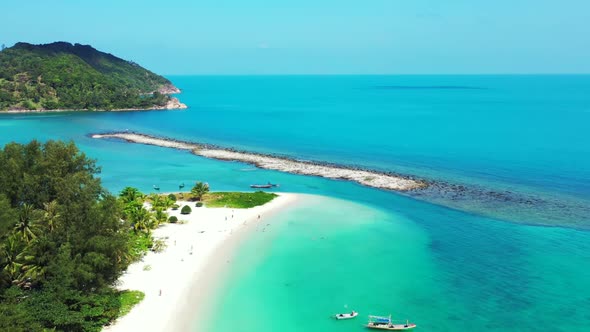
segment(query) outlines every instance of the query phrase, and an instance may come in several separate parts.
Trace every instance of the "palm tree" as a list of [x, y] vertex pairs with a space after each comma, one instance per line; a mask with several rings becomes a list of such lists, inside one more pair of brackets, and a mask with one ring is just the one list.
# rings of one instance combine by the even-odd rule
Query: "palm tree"
[[133, 227], [136, 232], [140, 231], [144, 231], [148, 234], [150, 234], [152, 229], [156, 227], [156, 220], [153, 214], [149, 211], [144, 208], [142, 208], [135, 211], [132, 216]]
[[156, 194], [152, 194], [151, 193], [150, 198], [152, 205], [152, 210], [157, 210], [155, 209], [159, 208], [163, 207], [163, 201], [162, 197]]
[[56, 202], [55, 200], [49, 203], [44, 203], [43, 215], [42, 219], [50, 232], [52, 232], [55, 228], [61, 216], [57, 210], [58, 208], [57, 200]]
[[163, 200], [162, 204], [162, 208], [165, 210], [167, 210], [171, 208], [171, 207], [177, 202], [170, 197], [170, 196], [166, 196]]
[[191, 194], [193, 195], [200, 201], [204, 195], [208, 192], [209, 192], [209, 185], [206, 183], [201, 182], [197, 182], [193, 188], [192, 187]]
[[22, 269], [23, 265], [22, 261], [23, 256], [24, 244], [22, 240], [18, 237], [16, 235], [12, 235], [7, 239], [5, 244], [0, 248], [0, 251], [2, 260], [0, 264], [3, 268], [2, 269], [3, 274], [7, 276], [10, 282], [14, 284], [18, 282], [18, 280], [22, 279]]
[[157, 224], [161, 224], [166, 222], [168, 218], [168, 217], [167, 213], [163, 211], [163, 208], [157, 208], [155, 211], [154, 216], [157, 222]]
[[21, 269], [22, 273], [16, 281], [18, 286], [27, 288], [32, 286], [32, 284], [39, 280], [41, 280], [45, 274], [46, 269], [43, 265], [39, 256], [32, 250], [33, 246], [29, 245], [24, 248], [19, 257], [21, 264]]
[[125, 203], [125, 204], [123, 208], [123, 218], [121, 219], [128, 221], [132, 221], [134, 216], [139, 210], [143, 209], [143, 203], [140, 202], [136, 200], [135, 200]]
[[18, 221], [14, 228], [15, 233], [19, 234], [24, 241], [28, 243], [32, 240], [37, 237], [35, 233], [38, 231], [37, 222], [39, 218], [39, 211], [34, 209], [32, 205], [24, 203], [20, 208], [19, 213]]
[[129, 203], [133, 201], [142, 201], [144, 197], [144, 196], [138, 189], [131, 187], [127, 187], [123, 189], [119, 195], [121, 199], [125, 204]]

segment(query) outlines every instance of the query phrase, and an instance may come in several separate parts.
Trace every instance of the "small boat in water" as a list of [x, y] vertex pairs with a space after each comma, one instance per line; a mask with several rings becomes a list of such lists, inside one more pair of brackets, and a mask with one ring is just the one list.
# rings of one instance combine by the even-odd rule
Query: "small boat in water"
[[252, 188], [266, 188], [279, 187], [279, 184], [273, 184], [269, 182], [266, 184], [253, 184], [249, 186]]
[[269, 184], [253, 184], [249, 186], [252, 188], [270, 188], [273, 186]]
[[153, 185], [153, 189], [157, 191], [161, 190], [160, 189], [160, 187], [156, 185]]
[[371, 329], [388, 330], [392, 331], [393, 330], [407, 330], [415, 328], [416, 324], [407, 321], [404, 323], [394, 323], [391, 319], [391, 315], [386, 317], [382, 316], [374, 316], [370, 315], [369, 320], [366, 327]]
[[334, 317], [339, 320], [346, 319], [350, 319], [354, 318], [358, 316], [358, 312], [353, 311], [350, 313], [344, 313], [336, 314]]

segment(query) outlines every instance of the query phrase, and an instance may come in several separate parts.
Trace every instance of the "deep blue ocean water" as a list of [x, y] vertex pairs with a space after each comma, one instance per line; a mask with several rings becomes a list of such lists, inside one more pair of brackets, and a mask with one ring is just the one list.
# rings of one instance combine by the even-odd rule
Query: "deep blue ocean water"
[[[326, 316], [353, 307], [362, 314], [389, 314], [414, 320], [422, 331], [535, 331], [549, 327], [553, 330], [582, 331], [590, 329], [590, 217], [587, 210], [590, 203], [590, 76], [230, 76], [170, 77], [183, 91], [179, 99], [190, 106], [188, 110], [108, 113], [57, 113], [0, 116], [0, 143], [38, 139], [72, 139], [102, 166], [102, 181], [113, 193], [130, 184], [148, 192], [155, 183], [164, 191], [178, 190], [177, 184], [205, 180], [216, 190], [248, 190], [248, 184], [270, 181], [282, 184], [280, 190], [326, 195], [278, 217], [273, 231], [254, 235], [243, 247], [228, 277], [210, 322], [200, 322], [200, 327], [215, 331], [265, 331], [286, 330], [299, 331], [359, 331], [361, 320], [335, 323]], [[417, 199], [346, 182], [260, 170], [242, 163], [213, 161], [175, 150], [88, 138], [89, 133], [128, 130], [260, 152], [282, 154], [305, 160], [321, 160], [401, 173], [475, 188], [459, 200], [455, 192]], [[220, 318], [240, 311], [233, 321]], [[538, 223], [556, 227], [531, 226]]]

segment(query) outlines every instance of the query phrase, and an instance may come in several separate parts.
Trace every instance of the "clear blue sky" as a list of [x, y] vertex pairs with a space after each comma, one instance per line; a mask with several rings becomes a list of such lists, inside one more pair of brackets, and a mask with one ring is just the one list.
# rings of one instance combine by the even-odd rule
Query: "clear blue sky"
[[136, 62], [160, 74], [431, 74], [449, 73], [464, 74], [487, 73], [590, 73], [590, 0], [299, 0], [294, 1], [230, 0], [201, 1], [197, 0], [104, 0], [96, 1], [62, 0], [29, 0], [15, 1], [1, 0], [0, 42], [9, 46], [19, 41], [38, 43], [66, 41], [90, 44], [99, 49]]

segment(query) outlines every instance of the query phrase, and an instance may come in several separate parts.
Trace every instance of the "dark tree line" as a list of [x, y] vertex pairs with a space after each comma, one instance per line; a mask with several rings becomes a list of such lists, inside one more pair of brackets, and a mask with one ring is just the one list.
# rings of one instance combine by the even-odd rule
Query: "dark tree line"
[[105, 324], [117, 316], [120, 304], [112, 284], [130, 263], [130, 224], [122, 220], [123, 213], [121, 203], [104, 189], [96, 175], [100, 170], [93, 161], [79, 151], [73, 143], [50, 141], [44, 144], [34, 141], [26, 145], [10, 143], [0, 150], [0, 331], [40, 331], [46, 328], [62, 331], [97, 331]]

